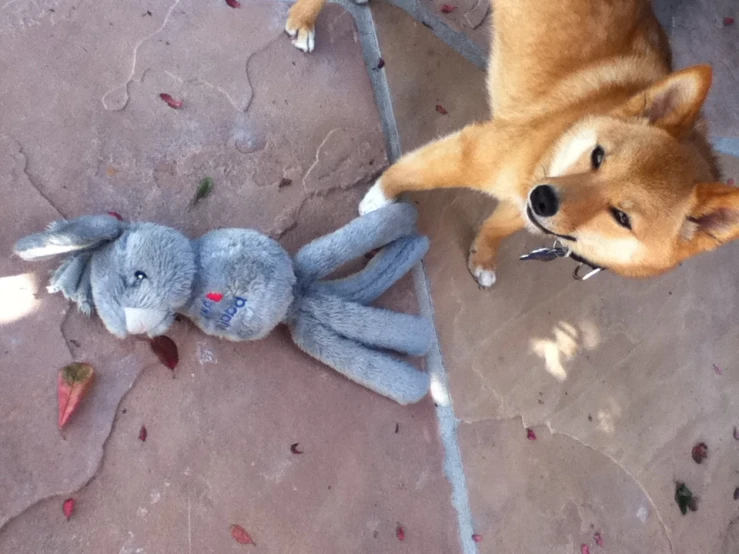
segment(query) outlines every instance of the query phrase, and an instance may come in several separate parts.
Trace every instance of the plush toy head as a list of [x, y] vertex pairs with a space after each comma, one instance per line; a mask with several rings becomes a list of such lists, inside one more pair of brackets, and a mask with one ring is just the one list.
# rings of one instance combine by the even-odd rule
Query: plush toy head
[[150, 223], [125, 223], [111, 215], [82, 216], [69, 222], [53, 222], [47, 231], [25, 237], [16, 243], [15, 252], [25, 260], [35, 260], [60, 255], [69, 256], [51, 277], [49, 292], [62, 292], [65, 297], [77, 303], [80, 310], [88, 314], [95, 308], [109, 332], [120, 338], [145, 332], [153, 336], [162, 332], [170, 325], [176, 312], [189, 301], [195, 273], [195, 256], [189, 240], [174, 229]]

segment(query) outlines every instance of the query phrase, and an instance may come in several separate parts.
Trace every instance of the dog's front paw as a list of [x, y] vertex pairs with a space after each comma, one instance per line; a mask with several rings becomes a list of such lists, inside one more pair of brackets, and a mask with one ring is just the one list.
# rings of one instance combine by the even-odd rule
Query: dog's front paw
[[295, 47], [304, 52], [309, 53], [313, 51], [315, 47], [315, 22], [307, 20], [300, 12], [295, 9], [300, 4], [295, 4], [289, 13], [285, 28], [286, 33], [292, 38], [292, 43]]
[[489, 289], [494, 285], [497, 279], [494, 268], [491, 262], [482, 260], [477, 251], [473, 247], [470, 251], [468, 259], [468, 269], [477, 282], [480, 287], [484, 289]]
[[384, 192], [381, 183], [381, 179], [378, 179], [365, 195], [359, 205], [359, 212], [361, 216], [379, 209], [393, 203], [395, 201], [387, 197]]

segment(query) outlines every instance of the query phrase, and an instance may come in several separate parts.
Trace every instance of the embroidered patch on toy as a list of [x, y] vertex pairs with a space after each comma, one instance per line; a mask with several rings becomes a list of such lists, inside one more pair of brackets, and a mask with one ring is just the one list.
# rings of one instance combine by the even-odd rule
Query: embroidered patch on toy
[[224, 295], [222, 293], [214, 292], [210, 292], [205, 295], [205, 297], [215, 302], [220, 302], [222, 299]]

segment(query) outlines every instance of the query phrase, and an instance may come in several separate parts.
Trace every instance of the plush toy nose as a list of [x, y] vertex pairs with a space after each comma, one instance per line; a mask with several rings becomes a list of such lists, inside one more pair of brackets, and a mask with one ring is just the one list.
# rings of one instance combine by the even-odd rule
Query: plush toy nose
[[557, 213], [559, 206], [559, 202], [554, 188], [549, 185], [539, 185], [531, 192], [530, 197], [531, 207], [536, 214], [543, 217], [551, 217]]
[[167, 316], [167, 312], [162, 310], [139, 308], [124, 308], [126, 324], [126, 328], [129, 334], [143, 334], [153, 329], [163, 321]]

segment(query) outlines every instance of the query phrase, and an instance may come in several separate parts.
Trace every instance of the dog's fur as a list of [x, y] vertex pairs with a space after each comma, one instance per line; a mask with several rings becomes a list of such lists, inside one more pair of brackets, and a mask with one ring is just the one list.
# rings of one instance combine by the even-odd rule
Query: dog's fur
[[[502, 239], [523, 228], [555, 235], [578, 256], [624, 276], [643, 277], [661, 274], [697, 253], [713, 249], [739, 236], [739, 190], [721, 183], [700, 112], [711, 85], [712, 72], [709, 66], [695, 66], [673, 73], [668, 41], [647, 0], [558, 0], [552, 3], [530, 0], [494, 0], [493, 5], [493, 33], [488, 84], [493, 120], [473, 125], [406, 155], [389, 168], [369, 191], [359, 207], [363, 213], [385, 205], [404, 192], [453, 187], [475, 188], [498, 199], [499, 205], [484, 223], [470, 250], [469, 269], [483, 287], [495, 283], [495, 258]], [[299, 0], [290, 16], [311, 5], [320, 7], [324, 0]], [[549, 193], [542, 198], [531, 192], [543, 185]]]

